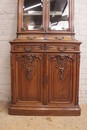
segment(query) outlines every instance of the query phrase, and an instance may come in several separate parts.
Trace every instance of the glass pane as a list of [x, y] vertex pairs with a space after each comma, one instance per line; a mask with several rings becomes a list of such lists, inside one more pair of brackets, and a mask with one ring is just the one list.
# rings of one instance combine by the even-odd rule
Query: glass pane
[[23, 26], [24, 30], [38, 30], [42, 28], [42, 12], [43, 4], [42, 0], [24, 0], [23, 13]]
[[69, 27], [69, 0], [50, 0], [50, 21], [49, 26], [51, 30], [67, 30]]

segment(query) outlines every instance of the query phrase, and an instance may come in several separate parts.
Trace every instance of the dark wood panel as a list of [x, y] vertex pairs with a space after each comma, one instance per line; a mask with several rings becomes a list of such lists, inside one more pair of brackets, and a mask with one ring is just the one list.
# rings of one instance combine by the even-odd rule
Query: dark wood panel
[[41, 80], [42, 80], [43, 70], [43, 54], [30, 53], [28, 54], [16, 54], [16, 76], [17, 74], [16, 79], [17, 84], [18, 98], [18, 102], [24, 101], [28, 101], [28, 102], [30, 101], [32, 103], [37, 102], [41, 103], [39, 102], [43, 103], [43, 88]]
[[57, 104], [62, 103], [72, 103], [73, 99], [74, 89], [75, 86], [74, 81], [75, 76], [74, 69], [76, 69], [76, 56], [73, 54], [63, 54], [51, 53], [53, 54], [48, 54], [48, 74], [49, 80], [48, 84], [49, 92], [49, 103], [50, 103], [54, 104], [53, 103]]

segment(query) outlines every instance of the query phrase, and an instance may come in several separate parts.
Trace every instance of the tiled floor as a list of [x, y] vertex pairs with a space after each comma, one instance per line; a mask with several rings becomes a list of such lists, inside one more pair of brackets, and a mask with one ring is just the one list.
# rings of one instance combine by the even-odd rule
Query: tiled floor
[[87, 104], [82, 104], [80, 105], [82, 110], [81, 115], [82, 116], [75, 116], [77, 117], [71, 116], [66, 117], [64, 116], [65, 117], [61, 116], [63, 117], [57, 116], [59, 117], [49, 116], [45, 117], [41, 116], [12, 116], [8, 115], [8, 103], [0, 102], [0, 130], [87, 130]]

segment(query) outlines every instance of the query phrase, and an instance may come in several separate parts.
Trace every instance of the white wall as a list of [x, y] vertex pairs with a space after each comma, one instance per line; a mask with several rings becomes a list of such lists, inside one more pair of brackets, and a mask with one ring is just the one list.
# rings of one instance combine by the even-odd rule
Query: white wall
[[[17, 0], [0, 0], [0, 100], [6, 101], [10, 101], [10, 90], [11, 86], [10, 73], [10, 46], [9, 41], [14, 39], [16, 37], [17, 21]], [[81, 57], [80, 74], [80, 102], [86, 102], [87, 100], [87, 0], [75, 0], [75, 26], [76, 38], [81, 41], [82, 41], [81, 50]]]
[[15, 38], [16, 36], [17, 20], [17, 0], [0, 0], [0, 100], [7, 101], [11, 100], [10, 99], [10, 94], [11, 96], [10, 91], [11, 86], [10, 83], [11, 85], [10, 74], [10, 52], [9, 54], [10, 50], [10, 46], [9, 41]]
[[80, 72], [80, 96], [79, 94], [80, 98], [80, 101], [83, 102], [87, 102], [87, 0], [75, 0], [75, 27], [76, 39], [80, 40], [82, 42], [81, 49], [81, 57]]

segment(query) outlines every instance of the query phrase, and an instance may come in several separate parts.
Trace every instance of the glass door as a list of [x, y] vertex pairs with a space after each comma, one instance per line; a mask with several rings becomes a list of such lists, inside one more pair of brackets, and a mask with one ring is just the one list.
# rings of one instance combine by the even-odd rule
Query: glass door
[[[52, 32], [56, 32], [56, 33], [60, 31], [67, 32], [65, 31], [72, 32], [73, 32], [73, 15], [74, 11], [73, 10], [74, 0], [17, 0], [19, 1], [19, 5], [18, 22], [18, 31], [21, 32], [22, 30], [28, 32], [37, 32], [35, 33], [42, 32], [49, 32], [47, 33]], [[22, 12], [24, 13], [21, 13]]]
[[44, 7], [45, 1], [43, 0], [23, 0], [23, 22], [22, 26], [25, 31], [34, 30], [40, 30], [44, 31], [45, 29], [45, 21], [44, 23], [45, 17], [44, 11], [45, 9], [45, 5]]
[[48, 31], [52, 31], [50, 30], [55, 31], [61, 31], [59, 30], [64, 31], [65, 31], [69, 30], [70, 26], [69, 22], [70, 24], [70, 19], [69, 15], [70, 17], [69, 10], [69, 0], [47, 0], [47, 4], [48, 12], [47, 16], [48, 18]]

